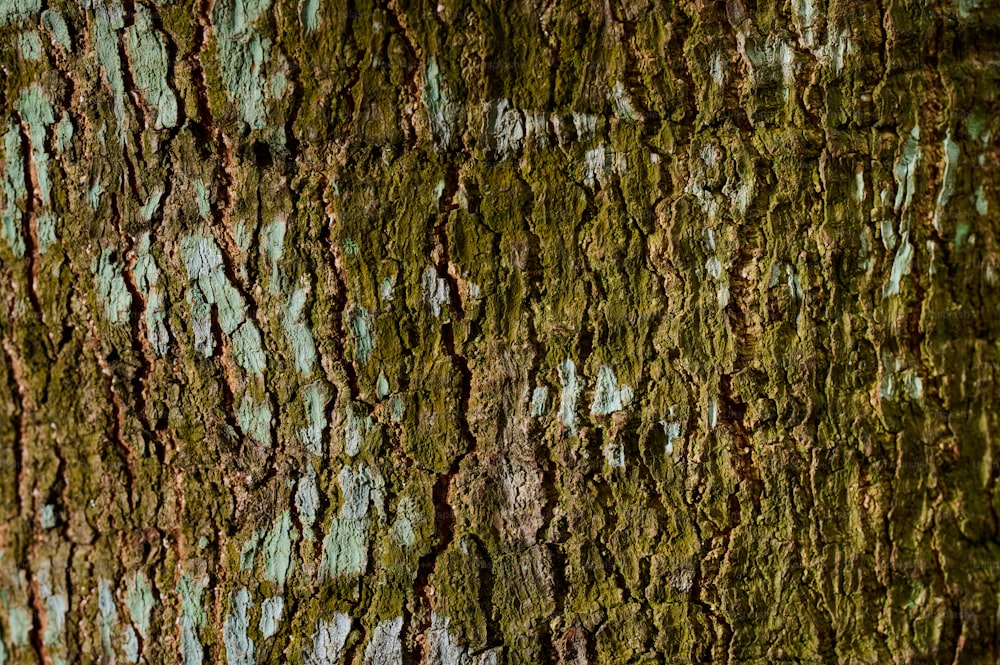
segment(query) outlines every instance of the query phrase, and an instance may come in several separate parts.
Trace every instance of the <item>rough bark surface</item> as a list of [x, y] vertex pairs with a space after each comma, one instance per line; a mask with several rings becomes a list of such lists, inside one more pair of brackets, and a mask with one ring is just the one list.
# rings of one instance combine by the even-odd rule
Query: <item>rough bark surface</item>
[[996, 209], [1000, 13], [990, 0], [795, 0], [790, 3], [628, 0], [500, 3], [325, 0], [0, 0], [0, 371], [0, 664], [11, 663], [603, 664], [608, 663], [974, 663], [1000, 660], [997, 422], [998, 239]]

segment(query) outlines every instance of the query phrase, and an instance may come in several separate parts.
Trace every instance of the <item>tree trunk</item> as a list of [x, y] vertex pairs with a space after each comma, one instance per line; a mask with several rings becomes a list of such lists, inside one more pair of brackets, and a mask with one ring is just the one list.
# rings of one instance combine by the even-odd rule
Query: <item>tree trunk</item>
[[467, 3], [187, 0], [0, 0], [3, 66], [0, 171], [0, 368], [0, 663], [594, 664], [629, 663], [974, 663], [1000, 660], [997, 422], [997, 146], [1000, 13], [986, 0], [931, 7], [920, 0], [759, 3], [753, 0]]

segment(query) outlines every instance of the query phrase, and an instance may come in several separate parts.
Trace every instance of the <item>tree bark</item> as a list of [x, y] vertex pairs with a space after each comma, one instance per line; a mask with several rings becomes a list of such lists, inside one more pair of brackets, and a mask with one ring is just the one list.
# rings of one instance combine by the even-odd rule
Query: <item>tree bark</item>
[[997, 432], [997, 126], [1000, 14], [989, 0], [812, 2], [481, 2], [201, 0], [0, 0], [3, 82], [0, 86], [0, 347], [0, 663], [604, 664], [611, 663], [980, 663], [1000, 660]]

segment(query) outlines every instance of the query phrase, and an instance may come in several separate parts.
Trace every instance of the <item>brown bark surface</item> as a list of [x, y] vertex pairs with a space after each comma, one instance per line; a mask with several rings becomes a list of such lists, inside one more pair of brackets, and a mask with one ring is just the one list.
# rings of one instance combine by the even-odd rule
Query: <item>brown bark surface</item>
[[997, 108], [1000, 14], [989, 0], [820, 2], [458, 2], [287, 0], [0, 0], [0, 475], [0, 663], [294, 663], [360, 665], [695, 663], [992, 663], [1000, 659], [997, 424]]

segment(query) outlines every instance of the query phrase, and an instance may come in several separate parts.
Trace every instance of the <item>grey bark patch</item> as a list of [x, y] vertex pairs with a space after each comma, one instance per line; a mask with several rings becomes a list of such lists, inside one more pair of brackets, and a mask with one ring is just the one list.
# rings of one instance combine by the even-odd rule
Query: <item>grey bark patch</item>
[[223, 638], [225, 646], [227, 661], [228, 665], [255, 665], [254, 653], [255, 647], [253, 640], [248, 637], [248, 614], [251, 603], [251, 597], [247, 587], [242, 587], [236, 593], [229, 596], [229, 609], [223, 627]]
[[336, 612], [330, 620], [319, 619], [312, 637], [311, 650], [304, 654], [305, 665], [339, 665], [344, 652], [344, 647], [351, 629], [352, 618], [343, 612]]
[[396, 618], [383, 620], [378, 623], [366, 648], [363, 661], [364, 665], [402, 665], [402, 647], [400, 636], [403, 620], [401, 616]]
[[266, 599], [261, 606], [261, 616], [258, 628], [263, 639], [267, 639], [273, 636], [277, 631], [283, 613], [284, 603], [284, 598], [281, 596], [275, 596]]

